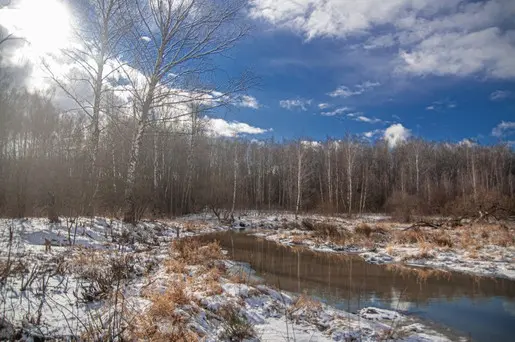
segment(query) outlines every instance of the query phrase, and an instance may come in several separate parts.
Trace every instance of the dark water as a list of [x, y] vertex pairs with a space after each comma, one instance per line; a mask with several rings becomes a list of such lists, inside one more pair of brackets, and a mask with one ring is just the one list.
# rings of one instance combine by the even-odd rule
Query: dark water
[[228, 251], [231, 259], [249, 263], [266, 282], [287, 291], [304, 292], [338, 308], [354, 312], [362, 307], [373, 306], [396, 310], [419, 317], [440, 327], [447, 327], [463, 336], [470, 336], [475, 341], [515, 341], [515, 281], [476, 277], [458, 273], [439, 272], [427, 269], [412, 269], [400, 267], [368, 264], [358, 257], [338, 254], [318, 253], [303, 249], [294, 249], [241, 233], [226, 232], [203, 237], [208, 240], [215, 239]]

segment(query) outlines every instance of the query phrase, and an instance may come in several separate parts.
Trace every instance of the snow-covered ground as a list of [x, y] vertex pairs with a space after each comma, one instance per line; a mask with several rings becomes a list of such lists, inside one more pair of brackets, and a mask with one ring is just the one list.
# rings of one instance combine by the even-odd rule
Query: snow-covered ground
[[247, 265], [216, 257], [216, 248], [207, 246], [184, 252], [178, 243], [170, 248], [179, 228], [181, 238], [231, 228], [256, 227], [268, 232], [275, 232], [294, 218], [290, 216], [243, 216], [230, 227], [221, 225], [211, 217], [193, 215], [171, 221], [143, 221], [135, 227], [125, 225], [119, 221], [102, 218], [68, 220], [63, 218], [61, 223], [50, 224], [47, 219], [0, 219], [0, 338], [12, 338], [28, 340], [35, 336], [67, 340], [73, 336], [83, 340], [118, 339], [123, 336], [132, 340], [154, 340], [150, 336], [178, 336], [216, 341], [222, 340], [242, 327], [254, 333], [247, 340], [280, 341], [347, 341], [351, 340], [374, 341], [385, 339], [408, 341], [445, 341], [450, 339], [411, 318], [396, 312], [374, 308], [366, 308], [356, 313], [349, 313], [332, 308], [304, 296], [295, 296], [262, 284]]

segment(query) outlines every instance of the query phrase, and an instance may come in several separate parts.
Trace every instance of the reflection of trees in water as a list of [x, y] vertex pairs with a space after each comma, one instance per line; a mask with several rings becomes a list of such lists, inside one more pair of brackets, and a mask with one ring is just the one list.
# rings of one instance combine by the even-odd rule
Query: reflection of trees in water
[[297, 292], [307, 291], [328, 298], [345, 298], [354, 301], [373, 296], [385, 301], [389, 301], [394, 305], [398, 305], [400, 310], [406, 309], [409, 303], [425, 303], [432, 298], [445, 298], [449, 300], [458, 297], [480, 298], [494, 296], [515, 297], [515, 281], [475, 277], [464, 274], [419, 268], [410, 268], [397, 265], [384, 266], [369, 264], [358, 257], [341, 254], [319, 253], [301, 248], [288, 248], [269, 241], [241, 234], [217, 234], [216, 237], [225, 248], [230, 249], [234, 243], [234, 256], [236, 260], [249, 262], [257, 272], [262, 274], [268, 283], [278, 285], [285, 290]]

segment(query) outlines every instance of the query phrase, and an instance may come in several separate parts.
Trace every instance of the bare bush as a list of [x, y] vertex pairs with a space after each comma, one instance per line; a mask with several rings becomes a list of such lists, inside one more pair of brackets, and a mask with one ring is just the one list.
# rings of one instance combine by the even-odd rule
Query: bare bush
[[190, 265], [207, 264], [213, 263], [215, 261], [224, 259], [225, 257], [219, 244], [217, 241], [209, 243], [203, 243], [196, 238], [185, 238], [173, 241], [171, 251], [172, 253], [177, 252], [177, 258], [185, 263]]
[[222, 330], [220, 337], [221, 339], [231, 341], [241, 341], [255, 337], [256, 335], [254, 328], [250, 322], [248, 322], [247, 318], [240, 314], [238, 309], [230, 305], [226, 305], [220, 309], [220, 316], [225, 319], [222, 323]]

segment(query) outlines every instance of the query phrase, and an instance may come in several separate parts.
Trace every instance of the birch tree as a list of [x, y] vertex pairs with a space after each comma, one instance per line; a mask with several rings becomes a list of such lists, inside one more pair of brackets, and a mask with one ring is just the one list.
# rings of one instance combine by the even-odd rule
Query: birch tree
[[44, 66], [59, 89], [76, 105], [76, 109], [89, 118], [89, 129], [90, 135], [86, 150], [90, 163], [88, 171], [89, 179], [88, 191], [85, 192], [87, 213], [93, 215], [90, 207], [96, 192], [98, 191], [98, 160], [102, 115], [108, 111], [105, 101], [107, 93], [113, 91], [110, 81], [121, 66], [116, 62], [116, 58], [122, 51], [122, 39], [129, 30], [131, 25], [130, 16], [126, 15], [130, 4], [125, 0], [88, 0], [79, 4], [78, 12], [86, 16], [87, 20], [81, 20], [78, 27], [74, 28], [76, 43], [73, 47], [62, 51], [67, 60], [72, 63], [73, 68], [70, 73], [63, 75], [55, 74], [54, 63], [44, 62]]
[[302, 141], [299, 141], [297, 145], [297, 159], [296, 157], [297, 163], [297, 177], [296, 190], [297, 190], [295, 210], [295, 219], [298, 219], [298, 214], [301, 206], [302, 194], [303, 172], [303, 166], [304, 150], [304, 146]]
[[[136, 131], [132, 145], [127, 173], [125, 199], [126, 207], [124, 219], [127, 222], [135, 222], [136, 202], [135, 185], [140, 152], [145, 132], [149, 123], [149, 114], [153, 107], [161, 107], [176, 108], [193, 101], [205, 101], [212, 104], [225, 100], [232, 93], [242, 89], [242, 84], [197, 84], [193, 86], [187, 82], [192, 75], [199, 78], [211, 70], [209, 59], [228, 50], [245, 35], [248, 29], [237, 21], [237, 15], [242, 9], [245, 2], [237, 0], [214, 1], [206, 0], [155, 0], [149, 2], [137, 1], [138, 22], [140, 23], [133, 32], [133, 39], [137, 47], [131, 59], [131, 63], [137, 70], [137, 77], [126, 74], [131, 83], [138, 119]], [[185, 112], [173, 115], [189, 115]], [[171, 118], [158, 118], [164, 120]]]

